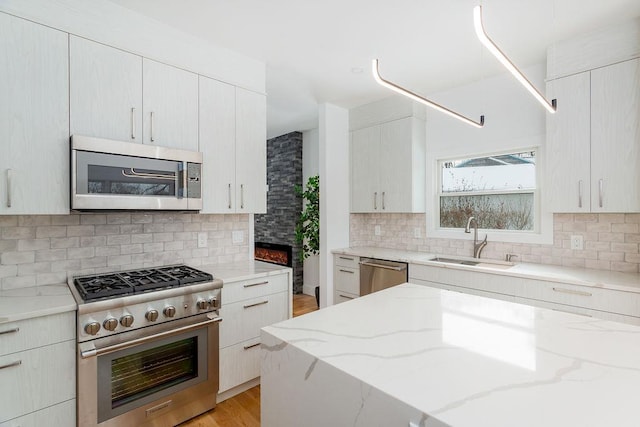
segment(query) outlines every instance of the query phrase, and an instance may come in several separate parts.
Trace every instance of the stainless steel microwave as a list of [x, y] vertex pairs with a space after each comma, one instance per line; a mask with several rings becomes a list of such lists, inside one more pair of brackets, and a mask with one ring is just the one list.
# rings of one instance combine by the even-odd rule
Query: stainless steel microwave
[[173, 210], [196, 211], [202, 208], [201, 188], [202, 176], [202, 153], [198, 152], [76, 135], [72, 135], [71, 140], [71, 210]]

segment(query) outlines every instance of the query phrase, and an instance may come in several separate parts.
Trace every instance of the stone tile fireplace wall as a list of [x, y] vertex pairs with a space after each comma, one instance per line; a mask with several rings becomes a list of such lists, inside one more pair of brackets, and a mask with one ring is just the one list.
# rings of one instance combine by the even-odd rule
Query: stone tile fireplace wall
[[255, 215], [255, 242], [292, 245], [293, 267], [293, 293], [301, 293], [303, 285], [303, 263], [299, 260], [300, 246], [295, 243], [295, 226], [302, 208], [302, 198], [295, 193], [294, 189], [295, 185], [302, 185], [302, 145], [303, 137], [301, 132], [294, 132], [267, 140], [267, 181], [269, 188], [267, 195], [267, 214]]
[[[515, 261], [638, 273], [640, 262], [639, 244], [640, 240], [640, 214], [554, 214], [554, 243], [547, 245], [491, 242], [491, 237], [482, 254], [483, 258], [504, 260], [507, 253], [518, 255]], [[473, 252], [473, 242], [469, 240], [424, 238], [414, 238], [414, 229], [419, 227], [421, 237], [426, 235], [426, 214], [350, 214], [350, 245], [383, 247], [450, 255], [471, 256]], [[571, 250], [570, 235], [583, 235], [584, 250]], [[375, 236], [373, 228], [380, 224], [381, 236]]]
[[[249, 260], [248, 232], [249, 228], [249, 215], [219, 215], [172, 213], [124, 213], [88, 214], [21, 216], [0, 216], [0, 286], [4, 289], [62, 283], [66, 282], [68, 275], [87, 274], [179, 263], [187, 263], [193, 266]], [[197, 236], [199, 232], [207, 232], [207, 248], [197, 248]], [[232, 243], [232, 231], [242, 231], [244, 235], [243, 244]]]

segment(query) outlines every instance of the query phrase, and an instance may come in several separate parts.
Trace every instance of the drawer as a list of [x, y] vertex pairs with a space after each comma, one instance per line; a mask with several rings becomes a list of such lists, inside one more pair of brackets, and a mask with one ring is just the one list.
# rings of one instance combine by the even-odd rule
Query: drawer
[[335, 290], [334, 297], [334, 304], [336, 304], [352, 300], [353, 299], [358, 298], [358, 295], [352, 294], [345, 292], [337, 290]]
[[62, 403], [37, 411], [21, 417], [15, 418], [6, 422], [0, 423], [0, 427], [40, 427], [45, 426], [68, 427], [76, 427], [76, 421], [75, 417], [76, 411], [76, 400], [72, 399]]
[[543, 301], [520, 298], [515, 298], [515, 302], [553, 310], [556, 311], [589, 317], [620, 322], [635, 325], [640, 325], [640, 317], [635, 317], [595, 310], [572, 306], [565, 305]]
[[456, 286], [428, 281], [426, 280], [412, 279], [411, 283], [452, 291], [464, 293], [472, 295], [481, 296], [500, 300], [513, 302], [515, 298], [509, 295], [485, 291], [477, 289]]
[[[76, 341], [72, 340], [37, 348], [0, 357], [0, 366], [15, 365], [0, 370], [0, 423], [18, 417], [49, 406], [75, 398], [76, 380], [75, 355]], [[47, 422], [43, 425], [54, 425]]]
[[75, 340], [75, 323], [76, 315], [75, 311], [53, 315], [40, 317], [13, 322], [4, 323], [0, 324], [0, 356], [31, 349], [59, 342], [71, 340]]
[[284, 274], [254, 278], [250, 280], [236, 281], [224, 283], [222, 291], [222, 301], [223, 307], [226, 304], [275, 293], [288, 290], [289, 282], [289, 273]]
[[360, 279], [359, 268], [351, 268], [340, 266], [335, 266], [334, 273], [334, 289], [345, 292], [359, 296], [360, 292]]
[[220, 315], [223, 320], [220, 326], [220, 349], [253, 338], [259, 337], [261, 328], [286, 319], [288, 318], [288, 292], [279, 292], [281, 293], [263, 296], [256, 298], [229, 304], [224, 303], [220, 311]]
[[355, 256], [345, 255], [339, 255], [335, 254], [334, 257], [334, 265], [350, 268], [357, 269], [359, 268], [359, 257]]
[[235, 345], [224, 348], [220, 350], [220, 372], [219, 391], [223, 392], [260, 376], [260, 357], [261, 353], [260, 344], [260, 337], [256, 338], [239, 343]]
[[640, 294], [601, 288], [558, 283], [527, 280], [527, 285], [524, 293], [521, 297], [577, 307], [614, 313], [629, 316], [640, 317]]

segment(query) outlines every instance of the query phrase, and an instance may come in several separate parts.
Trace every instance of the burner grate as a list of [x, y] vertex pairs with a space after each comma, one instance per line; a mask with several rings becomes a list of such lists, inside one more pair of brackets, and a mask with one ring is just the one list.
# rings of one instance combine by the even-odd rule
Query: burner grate
[[167, 274], [179, 281], [181, 285], [185, 285], [191, 283], [196, 283], [210, 281], [214, 278], [212, 275], [202, 271], [189, 267], [185, 265], [177, 265], [173, 266], [163, 267], [156, 269], [159, 271]]
[[88, 276], [75, 278], [74, 283], [81, 295], [82, 299], [86, 301], [96, 299], [107, 297], [124, 295], [129, 294], [133, 294], [134, 290], [131, 284], [125, 281], [117, 274], [110, 274], [106, 275]]

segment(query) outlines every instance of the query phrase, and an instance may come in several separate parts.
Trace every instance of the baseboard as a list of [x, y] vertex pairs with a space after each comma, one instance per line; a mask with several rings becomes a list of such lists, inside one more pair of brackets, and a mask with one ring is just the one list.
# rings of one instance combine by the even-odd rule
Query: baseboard
[[260, 384], [260, 376], [249, 381], [239, 385], [231, 389], [225, 391], [217, 395], [217, 403], [219, 403], [241, 393]]
[[309, 285], [303, 285], [303, 294], [305, 294], [311, 296], [315, 296], [315, 286]]

